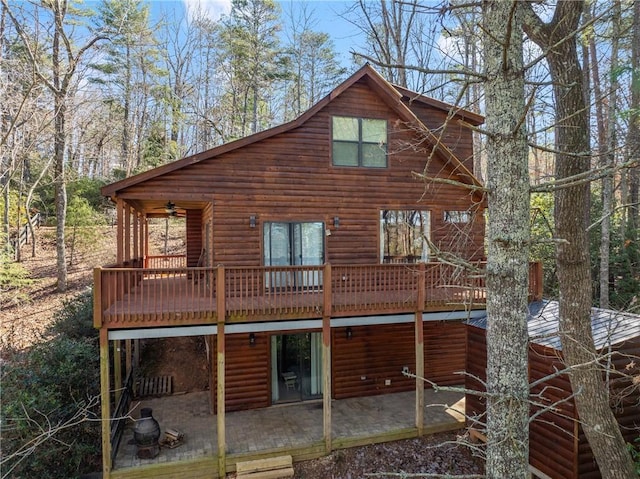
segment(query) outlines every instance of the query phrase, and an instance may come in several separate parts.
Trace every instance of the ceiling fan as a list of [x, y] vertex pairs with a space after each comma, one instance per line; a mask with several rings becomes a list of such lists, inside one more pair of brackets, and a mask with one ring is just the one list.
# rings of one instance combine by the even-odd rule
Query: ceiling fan
[[169, 200], [165, 205], [160, 207], [154, 208], [154, 210], [161, 211], [170, 216], [176, 217], [180, 216], [184, 216], [184, 210], [179, 212], [178, 208], [179, 208], [176, 204]]

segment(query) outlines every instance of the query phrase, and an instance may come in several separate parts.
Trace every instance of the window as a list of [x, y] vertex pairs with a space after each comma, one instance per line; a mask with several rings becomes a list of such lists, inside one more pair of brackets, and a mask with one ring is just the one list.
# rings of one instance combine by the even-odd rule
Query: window
[[444, 223], [469, 223], [471, 219], [471, 213], [468, 211], [444, 211]]
[[333, 142], [332, 153], [333, 165], [340, 166], [382, 168], [387, 166], [387, 120], [344, 117], [332, 117], [332, 128]]
[[382, 210], [380, 214], [381, 262], [386, 263], [405, 263], [428, 262], [430, 253], [429, 249], [430, 231], [430, 211], [408, 210]]

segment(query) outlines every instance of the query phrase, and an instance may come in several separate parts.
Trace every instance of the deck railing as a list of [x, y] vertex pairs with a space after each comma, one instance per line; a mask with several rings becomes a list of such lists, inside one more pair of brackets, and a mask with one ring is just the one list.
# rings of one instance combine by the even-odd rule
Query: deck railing
[[[481, 273], [483, 265], [479, 264], [477, 273], [443, 263], [418, 263], [412, 264], [339, 265], [275, 267], [153, 268], [97, 268], [94, 275], [96, 295], [94, 316], [96, 327], [121, 328], [212, 324], [219, 321], [232, 322], [330, 317], [458, 309], [480, 307], [485, 303], [484, 277]], [[532, 287], [539, 288], [539, 268], [532, 265]]]
[[144, 260], [144, 268], [185, 268], [187, 265], [187, 259], [186, 255], [182, 254], [183, 255], [154, 255], [146, 256]]

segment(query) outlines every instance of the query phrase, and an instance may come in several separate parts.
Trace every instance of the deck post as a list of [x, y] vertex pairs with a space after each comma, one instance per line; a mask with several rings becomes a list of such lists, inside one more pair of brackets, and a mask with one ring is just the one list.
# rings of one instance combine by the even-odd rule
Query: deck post
[[424, 434], [424, 385], [423, 378], [425, 377], [424, 362], [424, 335], [423, 310], [426, 298], [426, 276], [425, 263], [420, 263], [419, 266], [418, 286], [415, 316], [415, 338], [416, 376], [415, 385], [416, 389], [415, 410], [415, 422], [419, 437]]
[[93, 291], [93, 324], [94, 328], [99, 329], [102, 327], [102, 279], [101, 268], [97, 267], [99, 268], [94, 268], [93, 273], [94, 286]]
[[103, 465], [103, 479], [109, 479], [111, 467], [111, 449], [110, 438], [111, 432], [110, 397], [109, 370], [109, 357], [108, 330], [101, 327], [99, 336], [100, 350], [100, 371], [102, 434], [101, 438]]
[[225, 320], [226, 316], [225, 291], [225, 270], [224, 266], [218, 266], [216, 286], [217, 316], [217, 431], [218, 453], [218, 477], [224, 478], [226, 474], [226, 441], [225, 418]]
[[124, 241], [124, 260], [128, 262], [131, 260], [131, 207], [127, 205], [124, 214], [125, 212]]
[[142, 251], [142, 257], [145, 258], [149, 255], [149, 239], [148, 224], [148, 220], [146, 216], [144, 216], [142, 224], [141, 233], [141, 242], [143, 250]]
[[332, 381], [331, 374], [331, 319], [332, 307], [331, 286], [332, 282], [331, 273], [331, 266], [328, 262], [324, 267], [323, 290], [323, 311], [322, 328], [323, 388], [323, 431], [325, 446], [325, 452], [329, 454], [332, 450], [332, 434], [331, 411], [331, 385]]
[[133, 256], [137, 261], [140, 257], [139, 238], [139, 215], [138, 211], [134, 210], [133, 219], [133, 232], [132, 236], [133, 240]]
[[124, 224], [123, 211], [124, 207], [123, 200], [117, 197], [116, 202], [116, 236], [117, 234], [116, 243], [116, 261], [117, 265], [122, 266], [124, 258], [123, 245], [123, 228]]

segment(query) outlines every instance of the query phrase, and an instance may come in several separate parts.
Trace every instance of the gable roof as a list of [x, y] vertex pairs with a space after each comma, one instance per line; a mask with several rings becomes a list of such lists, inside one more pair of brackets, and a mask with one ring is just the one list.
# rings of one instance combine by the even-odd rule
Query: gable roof
[[102, 187], [101, 192], [103, 196], [115, 197], [119, 191], [140, 183], [220, 155], [289, 131], [302, 125], [342, 93], [359, 81], [366, 80], [368, 84], [390, 108], [394, 110], [402, 120], [414, 125], [426, 133], [427, 140], [433, 148], [438, 150], [451, 165], [454, 171], [471, 184], [475, 186], [481, 186], [479, 181], [445, 144], [441, 142], [418, 118], [402, 100], [408, 95], [413, 99], [448, 112], [454, 110], [456, 116], [463, 118], [473, 124], [480, 124], [484, 120], [481, 116], [474, 113], [459, 109], [447, 104], [391, 84], [369, 65], [366, 64], [335, 88], [325, 97], [297, 118], [289, 122], [175, 161]]
[[[640, 338], [640, 315], [598, 308], [591, 308], [591, 315], [592, 331], [596, 348], [598, 350], [611, 345], [615, 345], [636, 338]], [[529, 337], [531, 342], [557, 350], [562, 350], [559, 332], [559, 305], [557, 301], [544, 300], [530, 303], [527, 322]], [[486, 329], [487, 315], [476, 319], [470, 320], [468, 324]]]

